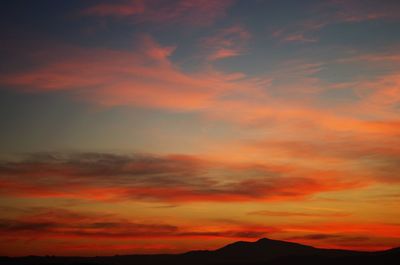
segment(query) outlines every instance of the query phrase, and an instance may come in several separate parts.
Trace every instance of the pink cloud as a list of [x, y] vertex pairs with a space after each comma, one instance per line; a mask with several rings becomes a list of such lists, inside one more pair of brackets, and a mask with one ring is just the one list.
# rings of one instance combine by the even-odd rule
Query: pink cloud
[[145, 5], [143, 0], [133, 0], [123, 3], [104, 3], [92, 6], [82, 11], [82, 13], [86, 15], [101, 16], [121, 16], [121, 17], [134, 15], [141, 14], [145, 12]]
[[[267, 129], [294, 141], [299, 139], [292, 139], [293, 131], [302, 136], [313, 135], [314, 140], [326, 141], [326, 135], [345, 134], [358, 139], [374, 139], [379, 142], [386, 142], [397, 136], [399, 129], [399, 122], [394, 109], [398, 101], [396, 90], [398, 78], [395, 73], [373, 81], [352, 84], [362, 100], [351, 105], [328, 109], [313, 104], [327, 87], [314, 75], [324, 68], [323, 64], [295, 60], [278, 65], [275, 70], [260, 78], [251, 78], [241, 73], [226, 73], [218, 71], [209, 66], [194, 72], [185, 72], [169, 58], [177, 47], [163, 46], [147, 36], [141, 38], [136, 47], [129, 51], [120, 51], [105, 49], [57, 48], [51, 55], [39, 53], [44, 59], [42, 65], [26, 71], [0, 75], [0, 82], [17, 91], [36, 93], [50, 93], [54, 91], [63, 91], [75, 99], [107, 107], [124, 105], [175, 111], [187, 111], [194, 112], [209, 119], [222, 120], [254, 130]], [[237, 26], [219, 31], [214, 37], [204, 40], [203, 45], [209, 45], [214, 52], [225, 46], [235, 45], [230, 38], [232, 34], [237, 38], [247, 40], [250, 35], [242, 28]], [[369, 117], [364, 119], [363, 113], [369, 113]], [[351, 143], [343, 145], [352, 147]], [[326, 158], [320, 157], [321, 161]]]
[[227, 9], [233, 4], [233, 0], [210, 1], [206, 0], [177, 0], [173, 1], [157, 0], [149, 0], [145, 1], [141, 0], [130, 0], [130, 1], [108, 4], [101, 4], [89, 7], [81, 12], [85, 15], [108, 17], [129, 17], [138, 22], [183, 24], [187, 25], [202, 26], [207, 26], [212, 24], [219, 18], [224, 16]]
[[204, 39], [202, 43], [202, 47], [209, 53], [208, 59], [212, 61], [240, 55], [245, 51], [245, 47], [248, 41], [251, 37], [251, 35], [244, 27], [240, 26], [234, 26], [217, 31], [215, 35]]
[[318, 40], [314, 38], [309, 38], [304, 36], [303, 34], [292, 34], [294, 35], [289, 35], [285, 36], [283, 40], [287, 42], [315, 42]]
[[[102, 49], [76, 49], [57, 50], [58, 58], [53, 58], [48, 62], [44, 60], [42, 66], [22, 72], [11, 73], [0, 76], [0, 82], [16, 90], [35, 93], [41, 92], [64, 91], [76, 99], [104, 106], [112, 106], [131, 105], [148, 108], [155, 108], [173, 111], [195, 111], [213, 119], [221, 119], [245, 126], [255, 125], [259, 128], [273, 126], [274, 130], [283, 132], [294, 129], [305, 132], [311, 130], [328, 131], [351, 132], [356, 134], [367, 133], [386, 135], [394, 135], [398, 133], [398, 122], [389, 116], [378, 116], [373, 119], [360, 119], [355, 109], [349, 109], [345, 112], [341, 111], [332, 111], [313, 106], [313, 97], [323, 90], [323, 85], [319, 79], [310, 76], [321, 70], [321, 64], [296, 62], [281, 65], [273, 72], [263, 78], [250, 78], [241, 73], [223, 73], [210, 67], [194, 72], [184, 72], [175, 64], [169, 58], [174, 51], [175, 47], [162, 46], [146, 35], [131, 52]], [[223, 37], [232, 33], [246, 39], [249, 35], [240, 28], [234, 27], [222, 32], [222, 37], [211, 38], [205, 43], [214, 44], [231, 45], [232, 41]], [[383, 96], [395, 103], [396, 93], [395, 86], [385, 88], [385, 93], [379, 90], [381, 101]], [[397, 82], [395, 78], [391, 77], [392, 82]], [[288, 119], [296, 122], [287, 123]], [[386, 84], [387, 80], [380, 83]]]
[[[146, 107], [161, 108], [175, 110], [193, 110], [208, 107], [219, 95], [240, 89], [240, 83], [235, 82], [241, 75], [224, 74], [211, 69], [203, 72], [191, 73], [184, 73], [168, 59], [175, 47], [162, 47], [149, 37], [143, 37], [136, 49], [131, 52], [125, 52], [101, 49], [85, 50], [79, 50], [75, 55], [63, 57], [39, 68], [26, 72], [7, 75], [0, 77], [1, 82], [9, 85], [18, 86], [22, 90], [47, 92], [63, 90], [67, 91], [79, 100], [85, 100], [106, 106], [123, 105], [136, 105]], [[247, 87], [256, 86], [250, 81], [245, 81]], [[68, 50], [65, 54], [71, 54]]]
[[323, 1], [309, 9], [311, 19], [303, 19], [294, 23], [272, 30], [272, 36], [284, 42], [294, 42], [305, 43], [318, 41], [317, 32], [329, 25], [343, 23], [355, 23], [374, 20], [396, 20], [400, 19], [400, 9], [398, 3], [387, 1], [383, 3], [375, 1], [349, 0], [331, 0], [329, 1]]
[[379, 2], [369, 0], [365, 1], [359, 0], [333, 0], [326, 4], [340, 9], [336, 12], [334, 17], [339, 21], [344, 22], [358, 22], [370, 20], [385, 19], [387, 20], [400, 19], [400, 9], [399, 5], [395, 1], [391, 1]]

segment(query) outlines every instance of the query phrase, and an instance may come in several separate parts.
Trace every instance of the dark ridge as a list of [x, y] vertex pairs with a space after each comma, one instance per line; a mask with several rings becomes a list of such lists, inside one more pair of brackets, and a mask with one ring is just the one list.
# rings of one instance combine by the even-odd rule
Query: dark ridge
[[374, 264], [381, 265], [398, 265], [400, 258], [400, 248], [396, 248], [383, 251], [369, 252], [329, 249], [322, 249], [296, 243], [263, 238], [255, 242], [249, 242], [241, 241], [230, 244], [213, 251], [204, 250], [196, 251], [192, 251], [182, 254], [134, 255], [121, 255], [102, 257], [61, 257], [49, 256], [41, 257], [37, 256], [17, 257], [13, 258], [9, 257], [0, 257], [0, 264], [3, 265], [154, 265], [158, 264], [185, 265], [296, 265], [302, 264], [313, 265], [321, 264], [328, 265], [347, 265], [362, 264], [370, 265]]

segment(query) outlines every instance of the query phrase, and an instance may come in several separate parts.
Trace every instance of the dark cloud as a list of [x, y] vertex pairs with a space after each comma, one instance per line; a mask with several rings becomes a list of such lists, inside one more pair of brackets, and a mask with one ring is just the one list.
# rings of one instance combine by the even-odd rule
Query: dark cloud
[[240, 238], [258, 238], [271, 231], [265, 227], [255, 227], [243, 225], [239, 225], [227, 227], [215, 227], [211, 230], [197, 227], [184, 227], [163, 223], [134, 222], [133, 221], [110, 215], [102, 215], [98, 213], [85, 213], [71, 211], [63, 209], [49, 209], [43, 208], [35, 214], [21, 214], [14, 218], [4, 219], [0, 219], [0, 235], [6, 236], [21, 237], [29, 236], [32, 237], [81, 237], [86, 238], [90, 237], [109, 238], [138, 238], [161, 237], [217, 237]]
[[179, 234], [180, 236], [197, 237], [204, 237], [202, 236], [209, 237], [220, 237], [241, 238], [260, 238], [265, 236], [268, 232], [267, 230], [254, 231], [252, 230], [227, 230], [225, 231], [201, 232], [184, 232]]
[[324, 234], [310, 234], [308, 235], [292, 237], [289, 239], [296, 240], [300, 239], [305, 240], [317, 240], [334, 239], [342, 237], [338, 235]]
[[296, 241], [297, 240], [302, 240], [309, 241], [307, 240], [314, 241], [325, 241], [335, 243], [337, 244], [344, 243], [354, 244], [356, 242], [360, 242], [369, 241], [370, 239], [369, 237], [365, 236], [343, 235], [345, 234], [306, 234], [308, 235], [296, 236], [288, 238], [288, 240], [292, 240]]
[[47, 222], [26, 222], [11, 220], [4, 219], [0, 220], [0, 231], [5, 232], [14, 232], [35, 231], [42, 231], [49, 230], [58, 226], [58, 224], [57, 223]]
[[19, 161], [0, 161], [0, 185], [6, 188], [1, 193], [25, 197], [57, 197], [77, 199], [112, 200], [144, 200], [173, 202], [206, 201], [238, 201], [261, 200], [277, 200], [299, 198], [320, 192], [358, 187], [359, 183], [334, 176], [329, 172], [330, 176], [322, 178], [314, 177], [322, 174], [318, 172], [307, 172], [302, 175], [292, 173], [292, 169], [288, 169], [265, 165], [251, 164], [227, 164], [206, 160], [193, 156], [174, 155], [160, 156], [138, 154], [130, 155], [123, 155], [96, 153], [75, 153], [71, 154], [49, 153], [40, 153], [31, 155]]

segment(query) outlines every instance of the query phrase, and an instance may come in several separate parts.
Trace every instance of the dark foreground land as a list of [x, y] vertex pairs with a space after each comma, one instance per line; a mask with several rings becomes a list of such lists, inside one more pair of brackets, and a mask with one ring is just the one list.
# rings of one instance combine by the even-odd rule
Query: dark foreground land
[[125, 255], [102, 257], [39, 257], [33, 256], [13, 258], [5, 257], [0, 257], [0, 265], [40, 265], [44, 264], [61, 265], [153, 265], [159, 264], [184, 265], [259, 265], [263, 264], [266, 265], [313, 264], [334, 265], [357, 265], [359, 264], [400, 265], [400, 248], [396, 248], [384, 251], [374, 252], [364, 252], [341, 250], [320, 249], [309, 246], [288, 242], [266, 239], [265, 238], [254, 242], [237, 242], [213, 251], [192, 251], [187, 253], [174, 255]]

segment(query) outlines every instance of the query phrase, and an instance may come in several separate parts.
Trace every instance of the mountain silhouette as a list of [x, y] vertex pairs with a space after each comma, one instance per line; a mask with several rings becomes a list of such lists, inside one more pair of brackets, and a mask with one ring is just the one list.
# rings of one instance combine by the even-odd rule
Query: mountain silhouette
[[296, 243], [263, 238], [255, 242], [249, 242], [241, 241], [233, 243], [212, 251], [205, 250], [197, 251], [192, 251], [182, 254], [135, 255], [123, 255], [99, 257], [55, 257], [51, 256], [41, 257], [37, 256], [19, 257], [0, 257], [0, 264], [9, 265], [102, 265], [154, 265], [158, 264], [187, 265], [262, 265], [289, 265], [308, 264], [312, 265], [322, 264], [331, 265], [335, 264], [346, 265], [363, 264], [395, 265], [399, 264], [400, 256], [400, 248], [396, 248], [383, 251], [369, 252], [329, 249], [322, 249]]

